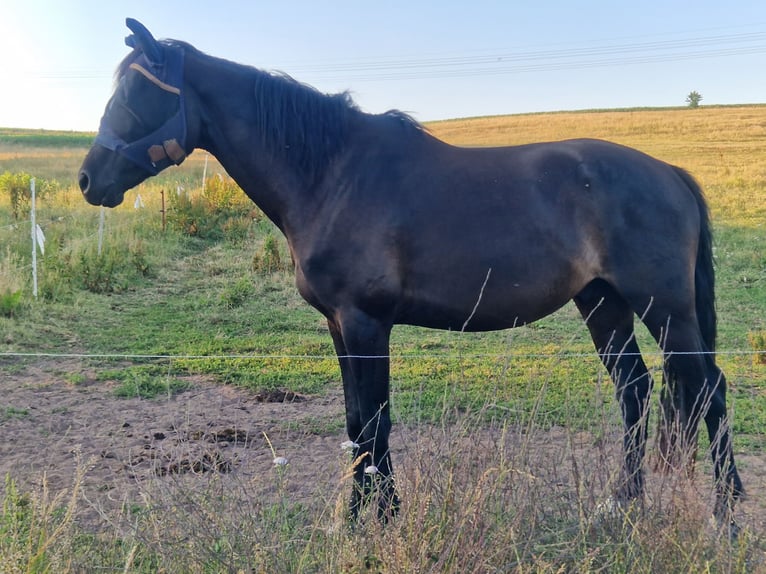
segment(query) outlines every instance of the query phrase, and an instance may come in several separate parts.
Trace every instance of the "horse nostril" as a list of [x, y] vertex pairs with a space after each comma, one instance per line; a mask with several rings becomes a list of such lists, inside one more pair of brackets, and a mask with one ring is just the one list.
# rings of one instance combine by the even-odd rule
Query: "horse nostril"
[[84, 170], [81, 170], [79, 174], [78, 182], [81, 190], [83, 194], [87, 193], [89, 188], [90, 180], [88, 173]]

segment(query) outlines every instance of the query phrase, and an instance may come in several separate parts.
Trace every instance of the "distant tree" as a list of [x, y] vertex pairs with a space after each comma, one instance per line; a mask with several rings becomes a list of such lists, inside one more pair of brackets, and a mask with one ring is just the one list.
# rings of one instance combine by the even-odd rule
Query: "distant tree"
[[699, 107], [700, 102], [703, 98], [701, 94], [696, 91], [692, 91], [687, 95], [686, 100], [687, 103], [690, 108], [695, 108]]

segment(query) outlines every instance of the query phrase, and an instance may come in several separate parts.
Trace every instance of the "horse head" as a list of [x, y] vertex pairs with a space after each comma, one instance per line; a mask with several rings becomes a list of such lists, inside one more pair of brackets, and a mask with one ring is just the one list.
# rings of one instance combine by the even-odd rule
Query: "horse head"
[[171, 165], [179, 165], [191, 151], [187, 146], [187, 127], [185, 103], [183, 92], [184, 51], [181, 46], [157, 41], [143, 25], [134, 19], [128, 18], [125, 23], [133, 33], [126, 38], [126, 45], [134, 49], [119, 66], [116, 87], [106, 107], [96, 138], [79, 171], [79, 185], [87, 201], [93, 205], [116, 206], [122, 202], [126, 191]]

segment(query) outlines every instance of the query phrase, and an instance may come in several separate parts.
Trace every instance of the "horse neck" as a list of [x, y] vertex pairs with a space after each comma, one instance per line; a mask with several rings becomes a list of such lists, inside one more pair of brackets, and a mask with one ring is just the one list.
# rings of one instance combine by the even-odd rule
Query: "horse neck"
[[[320, 108], [328, 105], [333, 96], [324, 96], [311, 89], [255, 69], [197, 53], [187, 54], [186, 83], [196, 97], [190, 106], [196, 107], [193, 113], [198, 119], [197, 140], [192, 144], [213, 154], [244, 191], [280, 229], [298, 228], [311, 217], [311, 212], [317, 201], [316, 192], [331, 160], [340, 152], [337, 121], [332, 119], [317, 123], [295, 121], [295, 115], [307, 104]], [[331, 138], [320, 131], [332, 125], [335, 141], [327, 145]], [[279, 82], [288, 82], [288, 89], [282, 94]], [[311, 113], [303, 113], [307, 121]], [[342, 117], [342, 110], [338, 109], [338, 117]]]

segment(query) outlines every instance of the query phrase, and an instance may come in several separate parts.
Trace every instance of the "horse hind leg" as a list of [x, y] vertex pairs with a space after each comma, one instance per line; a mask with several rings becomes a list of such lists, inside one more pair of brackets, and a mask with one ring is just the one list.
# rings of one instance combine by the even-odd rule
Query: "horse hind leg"
[[[665, 370], [671, 380], [666, 400], [668, 408], [674, 410], [671, 420], [677, 427], [676, 436], [669, 439], [669, 446], [674, 447], [682, 456], [691, 458], [696, 451], [699, 423], [704, 420], [708, 433], [717, 495], [715, 514], [720, 521], [731, 515], [734, 503], [743, 493], [743, 488], [734, 460], [726, 403], [726, 379], [704, 343], [700, 327], [693, 313], [672, 312], [655, 305], [645, 313], [644, 322], [661, 347], [665, 358]], [[668, 432], [673, 433], [673, 427]]]
[[[679, 378], [670, 361], [665, 358], [663, 366], [663, 382], [660, 392], [660, 415], [657, 422], [657, 434], [658, 454], [654, 467], [657, 472], [667, 473], [673, 470], [685, 470], [690, 477], [693, 473], [695, 464], [697, 448], [696, 436], [685, 438], [684, 434], [689, 426], [690, 415], [686, 403], [683, 399], [682, 389]], [[696, 422], [693, 427], [698, 427]], [[660, 342], [661, 347], [665, 346]]]
[[643, 464], [646, 446], [649, 402], [653, 381], [641, 356], [634, 334], [634, 313], [628, 303], [611, 285], [601, 280], [594, 280], [573, 299], [587, 325], [599, 356], [614, 382], [616, 398], [620, 406], [624, 426], [623, 445], [624, 460], [616, 494], [619, 501], [624, 503], [643, 496], [644, 489]]

